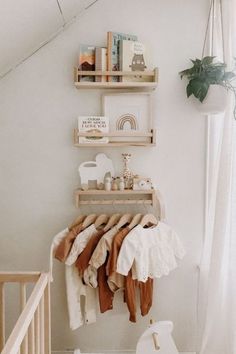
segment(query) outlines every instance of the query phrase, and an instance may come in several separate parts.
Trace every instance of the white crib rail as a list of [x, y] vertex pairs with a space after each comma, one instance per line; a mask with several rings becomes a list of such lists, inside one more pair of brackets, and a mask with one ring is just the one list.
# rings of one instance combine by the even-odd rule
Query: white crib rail
[[[50, 314], [50, 278], [48, 273], [30, 272], [21, 273], [5, 272], [0, 272], [0, 346], [1, 354], [51, 354], [51, 337]], [[19, 283], [20, 287], [20, 297], [21, 313], [13, 329], [5, 344], [5, 290], [4, 292], [5, 283], [12, 283], [10, 282]], [[27, 301], [26, 288], [26, 284], [33, 281], [35, 285], [31, 294]]]

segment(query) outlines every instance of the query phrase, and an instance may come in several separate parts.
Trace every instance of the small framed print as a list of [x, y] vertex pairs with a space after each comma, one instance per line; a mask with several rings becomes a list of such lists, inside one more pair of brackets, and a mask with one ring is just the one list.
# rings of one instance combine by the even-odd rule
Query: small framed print
[[[152, 97], [151, 93], [147, 92], [138, 92], [134, 93], [111, 93], [103, 95], [103, 115], [109, 118], [110, 126], [110, 132], [117, 132], [119, 136], [112, 137], [112, 141], [140, 141], [140, 139], [148, 142], [148, 137], [145, 137], [145, 133], [150, 133], [152, 126]], [[125, 136], [122, 136], [122, 132], [123, 132]]]

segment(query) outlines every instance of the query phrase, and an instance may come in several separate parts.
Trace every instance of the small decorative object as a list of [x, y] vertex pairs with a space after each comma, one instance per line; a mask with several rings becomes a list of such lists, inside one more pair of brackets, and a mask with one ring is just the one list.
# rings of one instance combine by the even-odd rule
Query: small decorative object
[[[96, 133], [108, 133], [109, 131], [109, 118], [101, 116], [79, 116], [78, 119], [78, 129], [79, 133], [91, 133], [89, 134]], [[79, 137], [79, 143], [86, 143], [90, 144], [97, 143], [108, 143], [109, 141], [108, 137], [100, 136], [95, 136], [85, 136]]]
[[105, 190], [107, 191], [111, 191], [111, 178], [110, 177], [106, 177], [105, 180]]
[[97, 183], [97, 187], [101, 189], [102, 187], [103, 189], [105, 175], [109, 173], [112, 178], [114, 175], [114, 169], [113, 165], [112, 160], [108, 158], [105, 154], [101, 153], [100, 153], [95, 156], [95, 161], [88, 161], [83, 163], [78, 167], [78, 171], [80, 176], [81, 182], [81, 186], [82, 190], [88, 190], [88, 187], [89, 181], [96, 181]]
[[149, 190], [153, 188], [152, 183], [150, 178], [147, 178], [138, 176], [134, 176], [133, 181], [133, 190]]
[[125, 185], [124, 178], [122, 177], [120, 177], [119, 184], [119, 190], [122, 191], [125, 189]]
[[111, 185], [111, 189], [114, 191], [118, 190], [118, 187], [117, 182], [115, 178], [113, 178], [112, 181]]
[[131, 157], [131, 154], [129, 153], [124, 153], [122, 154], [124, 166], [123, 171], [123, 175], [125, 186], [126, 189], [130, 189], [132, 185], [132, 182], [133, 174], [129, 168], [128, 165], [130, 161]]

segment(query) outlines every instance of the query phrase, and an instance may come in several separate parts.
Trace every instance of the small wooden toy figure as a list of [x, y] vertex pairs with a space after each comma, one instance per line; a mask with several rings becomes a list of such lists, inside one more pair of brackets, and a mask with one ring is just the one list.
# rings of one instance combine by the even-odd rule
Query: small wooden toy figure
[[123, 171], [123, 176], [125, 184], [125, 188], [129, 189], [130, 188], [131, 188], [133, 176], [133, 174], [129, 168], [128, 165], [130, 161], [131, 157], [131, 154], [129, 153], [122, 153], [124, 166]]

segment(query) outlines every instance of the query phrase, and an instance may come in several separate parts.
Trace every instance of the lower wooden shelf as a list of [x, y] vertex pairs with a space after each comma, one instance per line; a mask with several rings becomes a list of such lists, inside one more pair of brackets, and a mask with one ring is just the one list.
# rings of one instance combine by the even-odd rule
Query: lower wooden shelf
[[145, 190], [135, 191], [131, 190], [117, 191], [93, 190], [84, 191], [80, 189], [75, 190], [76, 204], [77, 208], [81, 205], [110, 205], [133, 204], [140, 204], [156, 206], [156, 195], [154, 189], [150, 190]]
[[151, 206], [155, 209], [159, 219], [164, 221], [165, 215], [165, 209], [162, 197], [159, 190], [154, 189], [146, 190], [137, 190], [139, 191], [132, 190], [116, 191], [94, 190], [89, 190], [85, 191], [78, 188], [75, 192], [75, 202], [77, 208], [84, 205], [102, 205], [136, 205]]
[[[82, 133], [77, 130], [79, 129], [74, 129], [74, 146], [79, 147], [113, 147], [136, 146], [156, 146], [156, 130], [152, 129], [151, 131], [146, 133], [129, 131], [118, 131], [107, 133]], [[94, 139], [90, 142], [86, 143], [79, 143], [79, 137], [89, 137]], [[107, 143], [100, 143], [95, 140], [104, 137], [108, 137], [112, 140]], [[125, 140], [117, 140], [120, 138], [127, 139]]]

